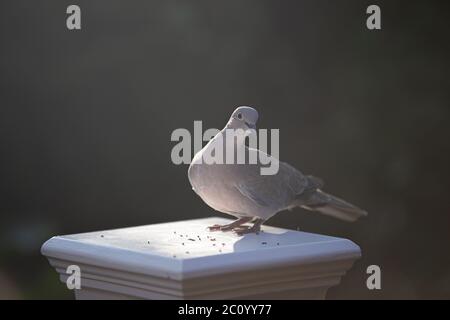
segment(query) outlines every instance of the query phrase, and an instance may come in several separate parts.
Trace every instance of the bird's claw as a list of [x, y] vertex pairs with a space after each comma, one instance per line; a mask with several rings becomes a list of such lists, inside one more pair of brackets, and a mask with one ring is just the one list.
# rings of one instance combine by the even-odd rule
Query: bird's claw
[[234, 229], [228, 225], [222, 225], [216, 224], [208, 227], [209, 231], [230, 231]]
[[209, 231], [220, 231], [222, 227], [222, 225], [216, 224], [208, 227]]
[[237, 227], [232, 230], [236, 235], [241, 236], [245, 234], [256, 233], [254, 234], [259, 234], [260, 230], [259, 228], [256, 228], [252, 226], [239, 226], [241, 227]]

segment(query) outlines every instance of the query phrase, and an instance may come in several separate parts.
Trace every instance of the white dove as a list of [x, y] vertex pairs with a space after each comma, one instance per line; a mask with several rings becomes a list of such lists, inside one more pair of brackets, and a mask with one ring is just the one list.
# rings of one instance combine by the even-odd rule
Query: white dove
[[[209, 206], [218, 211], [229, 214], [237, 218], [234, 222], [224, 225], [214, 225], [208, 228], [212, 231], [233, 231], [241, 235], [247, 233], [259, 232], [262, 224], [277, 213], [283, 210], [299, 207], [348, 221], [354, 221], [362, 216], [366, 216], [367, 212], [343, 200], [322, 191], [323, 184], [322, 179], [308, 175], [304, 175], [289, 164], [279, 161], [279, 170], [275, 175], [261, 175], [261, 163], [251, 164], [207, 164], [203, 158], [206, 153], [210, 153], [217, 143], [232, 144], [237, 148], [244, 147], [247, 156], [252, 153], [257, 153], [259, 160], [261, 153], [272, 161], [279, 160], [256, 149], [248, 148], [245, 144], [245, 134], [232, 139], [234, 141], [227, 141], [225, 131], [227, 129], [242, 129], [241, 132], [246, 132], [250, 129], [256, 129], [256, 123], [258, 119], [258, 113], [254, 108], [241, 106], [234, 111], [224, 129], [208, 142], [208, 144], [195, 155], [188, 170], [188, 177], [193, 189]], [[244, 225], [249, 222], [253, 222], [252, 226]]]

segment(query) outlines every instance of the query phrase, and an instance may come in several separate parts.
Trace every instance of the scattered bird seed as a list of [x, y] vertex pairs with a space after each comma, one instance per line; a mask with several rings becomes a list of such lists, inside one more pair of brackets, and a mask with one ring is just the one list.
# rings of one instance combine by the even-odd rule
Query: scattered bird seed
[[194, 241], [195, 241], [195, 239], [190, 238], [187, 240]]
[[216, 241], [216, 239], [214, 238], [210, 238], [211, 241]]

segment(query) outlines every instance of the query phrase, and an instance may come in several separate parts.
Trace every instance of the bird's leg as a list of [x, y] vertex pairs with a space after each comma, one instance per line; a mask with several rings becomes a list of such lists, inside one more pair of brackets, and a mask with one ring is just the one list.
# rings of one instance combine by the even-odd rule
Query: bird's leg
[[236, 220], [231, 223], [223, 225], [216, 224], [212, 226], [208, 227], [210, 231], [230, 231], [237, 227], [242, 225], [243, 224], [253, 219], [250, 217], [244, 217]]
[[261, 230], [261, 226], [264, 222], [265, 220], [260, 218], [256, 218], [254, 221], [254, 222], [253, 226], [249, 227], [247, 226], [240, 226], [233, 229], [233, 230], [237, 235], [241, 235], [250, 233], [254, 233], [259, 234], [260, 230]]

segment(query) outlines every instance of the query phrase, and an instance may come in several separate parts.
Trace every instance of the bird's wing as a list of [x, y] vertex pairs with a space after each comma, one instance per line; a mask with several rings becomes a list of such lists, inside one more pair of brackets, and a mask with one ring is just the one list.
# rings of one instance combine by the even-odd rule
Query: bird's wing
[[243, 195], [260, 206], [281, 209], [287, 208], [291, 203], [295, 196], [302, 193], [308, 186], [308, 179], [296, 169], [284, 162], [279, 162], [279, 169], [276, 175], [261, 175], [259, 170], [254, 170], [237, 184], [235, 186], [239, 191]]

